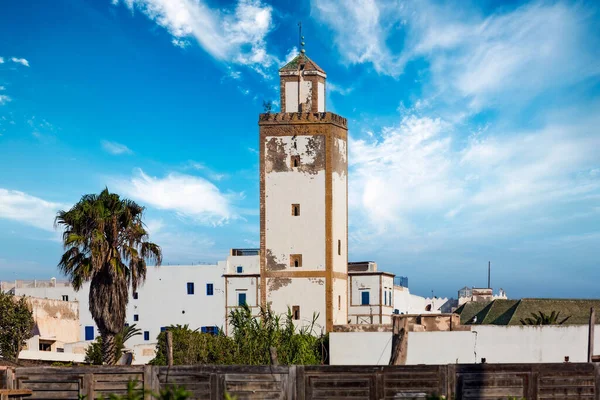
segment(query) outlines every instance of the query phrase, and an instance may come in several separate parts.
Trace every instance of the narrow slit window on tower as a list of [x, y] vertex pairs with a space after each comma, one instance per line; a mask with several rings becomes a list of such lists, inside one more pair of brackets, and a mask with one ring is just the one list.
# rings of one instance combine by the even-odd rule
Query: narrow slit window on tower
[[338, 255], [341, 255], [341, 240], [338, 240]]
[[338, 298], [338, 310], [341, 310], [341, 295], [339, 295]]
[[298, 204], [292, 204], [292, 216], [299, 216], [300, 214], [300, 205]]
[[300, 156], [298, 155], [294, 156], [291, 156], [291, 166], [292, 168], [299, 167], [300, 165]]
[[298, 306], [293, 306], [292, 309], [292, 315], [294, 320], [299, 320], [300, 318], [300, 307]]
[[295, 268], [302, 267], [302, 255], [300, 254], [293, 254], [291, 255], [290, 256], [290, 266]]

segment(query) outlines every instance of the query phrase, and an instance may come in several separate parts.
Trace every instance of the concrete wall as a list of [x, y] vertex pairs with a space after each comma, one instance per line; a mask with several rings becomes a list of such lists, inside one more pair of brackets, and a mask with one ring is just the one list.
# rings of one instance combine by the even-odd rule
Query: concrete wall
[[[563, 326], [474, 326], [472, 331], [426, 332], [409, 332], [408, 341], [407, 364], [480, 363], [484, 357], [487, 363], [543, 363], [564, 362], [567, 356], [570, 362], [587, 362], [587, 326], [581, 325]], [[331, 332], [330, 337], [330, 361], [332, 365], [370, 365], [374, 364], [385, 365], [390, 359], [392, 332]], [[593, 346], [600, 349], [600, 335], [596, 335]], [[596, 325], [596, 331], [600, 330], [600, 325]]]
[[[79, 303], [67, 301], [29, 297], [26, 302], [30, 305], [35, 323], [34, 330], [34, 335], [39, 335], [41, 339], [52, 340], [59, 342], [75, 342], [80, 340], [79, 317]], [[37, 348], [31, 348], [31, 350], [37, 350]]]

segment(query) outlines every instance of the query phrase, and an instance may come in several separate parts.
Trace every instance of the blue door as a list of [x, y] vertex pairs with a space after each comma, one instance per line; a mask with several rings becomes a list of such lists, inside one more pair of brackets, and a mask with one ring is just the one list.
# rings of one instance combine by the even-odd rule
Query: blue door
[[361, 305], [369, 305], [370, 303], [370, 293], [367, 291], [362, 291], [361, 294]]
[[238, 305], [241, 306], [246, 305], [246, 293], [238, 293]]

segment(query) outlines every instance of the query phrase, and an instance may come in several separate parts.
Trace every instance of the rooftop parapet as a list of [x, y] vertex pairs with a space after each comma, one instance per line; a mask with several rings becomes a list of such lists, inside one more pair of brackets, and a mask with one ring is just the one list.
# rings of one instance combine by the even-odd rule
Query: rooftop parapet
[[343, 128], [347, 128], [347, 119], [330, 112], [290, 113], [280, 112], [278, 113], [263, 113], [259, 115], [259, 125], [277, 124], [282, 122], [297, 123], [330, 123], [339, 126]]

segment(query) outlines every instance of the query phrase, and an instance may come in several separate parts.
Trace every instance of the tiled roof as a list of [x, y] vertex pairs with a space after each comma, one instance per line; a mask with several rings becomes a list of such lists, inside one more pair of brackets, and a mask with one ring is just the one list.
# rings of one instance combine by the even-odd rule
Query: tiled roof
[[280, 72], [285, 71], [298, 71], [298, 64], [305, 63], [304, 71], [318, 71], [324, 73], [326, 72], [321, 68], [305, 54], [302, 53], [298, 55], [279, 70]]

